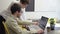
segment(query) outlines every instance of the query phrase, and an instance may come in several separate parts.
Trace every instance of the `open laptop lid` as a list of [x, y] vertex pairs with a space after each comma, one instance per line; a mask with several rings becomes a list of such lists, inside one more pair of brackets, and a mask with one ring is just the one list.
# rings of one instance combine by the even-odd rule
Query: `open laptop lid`
[[39, 21], [39, 27], [43, 29], [44, 31], [46, 26], [46, 25], [48, 21], [48, 19], [49, 18], [42, 16], [40, 20]]

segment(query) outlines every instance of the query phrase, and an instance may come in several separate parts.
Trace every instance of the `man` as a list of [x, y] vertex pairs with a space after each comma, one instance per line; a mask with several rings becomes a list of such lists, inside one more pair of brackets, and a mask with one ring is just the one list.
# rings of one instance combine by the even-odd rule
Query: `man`
[[[6, 19], [8, 15], [9, 17], [11, 14], [10, 7], [15, 3], [20, 4], [22, 10], [23, 9], [22, 11], [24, 12], [24, 8], [26, 8], [29, 3], [29, 0], [20, 0], [20, 2], [14, 2], [16, 1], [11, 2], [11, 3], [8, 8], [4, 11], [1, 12], [0, 15]], [[26, 18], [22, 17], [25, 15], [23, 13], [21, 18], [22, 20]]]
[[[25, 29], [20, 29], [24, 26], [20, 27], [19, 25], [34, 25], [34, 22], [27, 22], [19, 20], [18, 22], [18, 17], [21, 16], [22, 11], [21, 13], [21, 7], [17, 4], [16, 3], [12, 5], [10, 9], [11, 11], [11, 16], [8, 16], [6, 22], [6, 24], [9, 29], [10, 34], [31, 34], [35, 32], [30, 33], [32, 32], [26, 29], [24, 30]], [[40, 33], [40, 30], [37, 30], [36, 33]]]
[[30, 0], [20, 0], [20, 5], [22, 8], [23, 13], [22, 14], [20, 18], [22, 19], [20, 20], [26, 20], [25, 11], [25, 9], [28, 5]]

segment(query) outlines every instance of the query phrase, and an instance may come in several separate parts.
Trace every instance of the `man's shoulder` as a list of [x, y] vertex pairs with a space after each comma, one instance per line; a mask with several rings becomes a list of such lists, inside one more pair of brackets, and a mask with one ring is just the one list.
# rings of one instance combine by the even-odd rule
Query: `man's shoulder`
[[10, 16], [11, 17], [7, 17], [7, 21], [17, 21], [14, 19]]

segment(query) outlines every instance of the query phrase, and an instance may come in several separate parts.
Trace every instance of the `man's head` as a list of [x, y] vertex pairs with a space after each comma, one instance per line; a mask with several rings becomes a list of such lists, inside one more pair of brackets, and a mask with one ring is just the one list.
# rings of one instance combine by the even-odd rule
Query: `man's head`
[[29, 0], [20, 0], [20, 5], [23, 9], [24, 8], [29, 4]]
[[21, 7], [18, 5], [20, 4], [14, 3], [11, 7], [10, 9], [13, 16], [14, 15], [18, 17], [21, 15]]

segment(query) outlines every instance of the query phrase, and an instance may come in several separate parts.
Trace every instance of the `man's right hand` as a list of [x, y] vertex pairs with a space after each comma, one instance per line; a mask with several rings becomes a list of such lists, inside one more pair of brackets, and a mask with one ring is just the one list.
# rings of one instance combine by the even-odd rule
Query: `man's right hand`
[[40, 34], [44, 32], [45, 31], [41, 29], [36, 32], [39, 34]]
[[33, 21], [34, 25], [38, 25], [38, 22], [34, 22]]

